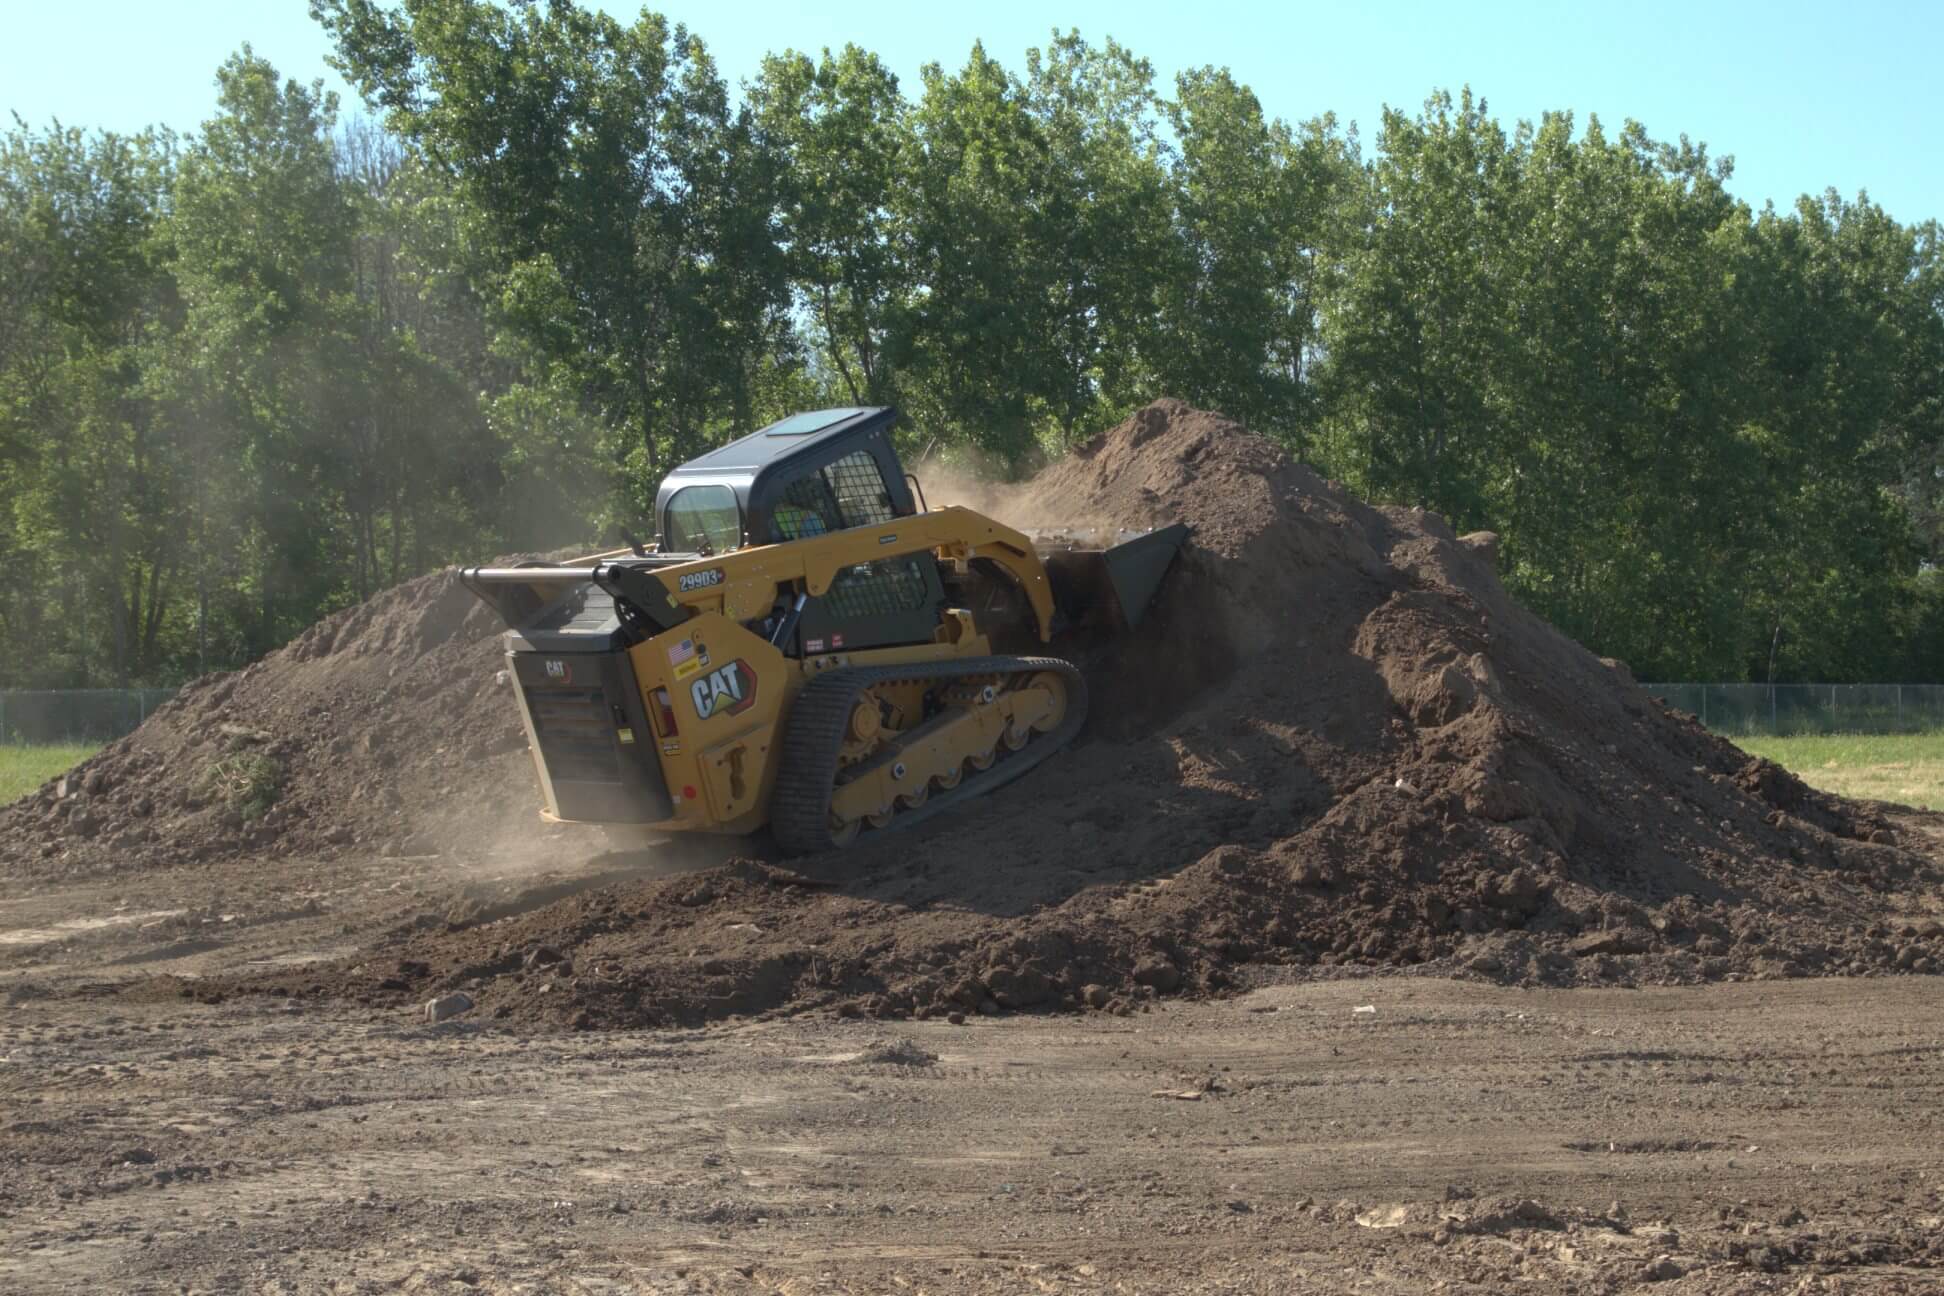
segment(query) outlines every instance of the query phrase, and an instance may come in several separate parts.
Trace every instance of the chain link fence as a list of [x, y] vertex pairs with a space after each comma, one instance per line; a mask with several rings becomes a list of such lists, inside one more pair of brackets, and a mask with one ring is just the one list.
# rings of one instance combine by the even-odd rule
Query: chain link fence
[[175, 695], [175, 689], [76, 689], [68, 690], [0, 690], [0, 744], [34, 744], [90, 742], [106, 743], [134, 731], [154, 710]]
[[1672, 706], [1696, 715], [1708, 728], [1733, 736], [1781, 736], [1824, 733], [1896, 733], [1944, 730], [1944, 684], [1730, 684], [1662, 683], [1641, 686]]

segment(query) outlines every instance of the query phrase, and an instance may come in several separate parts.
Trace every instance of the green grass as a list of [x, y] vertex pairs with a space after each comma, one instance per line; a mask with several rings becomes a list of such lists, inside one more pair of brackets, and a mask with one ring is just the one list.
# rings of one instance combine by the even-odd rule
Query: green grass
[[58, 775], [99, 751], [99, 744], [65, 744], [31, 745], [0, 744], [0, 806], [9, 803], [35, 790], [45, 781]]
[[1813, 787], [1845, 796], [1889, 801], [1924, 809], [1944, 809], [1944, 733], [1876, 735], [1844, 734], [1736, 739], [1743, 749], [1781, 765]]

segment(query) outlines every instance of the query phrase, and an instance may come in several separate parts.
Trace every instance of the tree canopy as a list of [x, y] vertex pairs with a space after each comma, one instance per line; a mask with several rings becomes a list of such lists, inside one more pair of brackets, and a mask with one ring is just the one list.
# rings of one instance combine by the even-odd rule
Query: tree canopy
[[1901, 224], [1860, 193], [1754, 210], [1731, 194], [1732, 162], [1697, 143], [1561, 112], [1507, 126], [1468, 87], [1385, 113], [1367, 141], [1329, 115], [1281, 122], [1224, 68], [1193, 68], [1164, 85], [1135, 50], [1061, 31], [1010, 67], [980, 45], [904, 85], [866, 48], [777, 52], [732, 90], [698, 35], [647, 11], [630, 23], [563, 1], [313, 0], [340, 67], [374, 116], [347, 115], [319, 85], [287, 80], [246, 46], [219, 68], [212, 115], [192, 132], [125, 135], [14, 121], [0, 153], [0, 687], [164, 683], [254, 659], [322, 615], [435, 565], [651, 530], [646, 502], [670, 465], [787, 411], [823, 404], [898, 403], [911, 451], [1009, 475], [1030, 471], [1160, 394], [1223, 410], [1374, 500], [1439, 509], [1459, 528], [1498, 531], [1507, 584], [1567, 632], [1653, 678], [1944, 680], [1944, 253], [1936, 220]]

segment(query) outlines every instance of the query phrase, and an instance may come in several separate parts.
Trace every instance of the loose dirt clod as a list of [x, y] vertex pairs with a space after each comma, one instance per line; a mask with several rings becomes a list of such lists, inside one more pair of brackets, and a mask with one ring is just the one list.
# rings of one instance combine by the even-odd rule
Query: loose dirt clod
[[[1595, 657], [1516, 604], [1498, 583], [1492, 534], [1456, 536], [1435, 513], [1368, 507], [1223, 417], [1162, 400], [990, 505], [1002, 517], [1033, 518], [1051, 508], [1132, 528], [1184, 520], [1196, 530], [1140, 631], [1087, 663], [1094, 697], [1091, 735], [1030, 778], [925, 827], [778, 869], [741, 860], [696, 874], [603, 886], [530, 912], [403, 933], [364, 958], [196, 984], [201, 997], [258, 989], [405, 1004], [477, 979], [478, 1013], [506, 1022], [607, 1027], [662, 1025], [843, 1005], [846, 1013], [925, 1017], [1084, 1006], [1125, 1014], [1168, 995], [1221, 992], [1277, 964], [1311, 975], [1412, 966], [1512, 982], [1618, 983], [1886, 971], [1944, 957], [1939, 935], [1904, 936], [1944, 880], [1933, 861], [1902, 846], [1880, 808], [1821, 795], [1645, 696], [1622, 665]], [[496, 667], [495, 626], [446, 573], [402, 586], [328, 622], [242, 675], [204, 682], [98, 759], [107, 792], [60, 802], [48, 791], [0, 815], [0, 840], [18, 853], [57, 852], [27, 867], [154, 867], [217, 851], [310, 852], [402, 842], [456, 850], [460, 824], [531, 822], [531, 775]], [[260, 821], [228, 827], [192, 798], [195, 770], [222, 749], [224, 723], [258, 727], [287, 773], [278, 802]], [[104, 826], [86, 843], [62, 830], [76, 799]], [[153, 801], [152, 827], [132, 827], [137, 797]], [[542, 945], [561, 959], [537, 966], [525, 954]]]

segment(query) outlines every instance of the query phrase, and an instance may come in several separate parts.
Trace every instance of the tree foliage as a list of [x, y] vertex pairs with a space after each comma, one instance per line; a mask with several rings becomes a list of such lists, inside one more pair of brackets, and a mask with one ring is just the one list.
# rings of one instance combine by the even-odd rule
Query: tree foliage
[[1944, 678], [1944, 248], [1935, 222], [1902, 225], [1867, 199], [1826, 193], [1757, 212], [1731, 195], [1731, 164], [1697, 144], [1561, 112], [1505, 127], [1469, 89], [1384, 114], [1367, 145], [1332, 117], [1278, 121], [1226, 69], [1192, 68], [1164, 87], [1135, 51], [1057, 31], [1013, 71], [980, 45], [905, 86], [866, 48], [776, 53], [734, 93], [697, 35], [645, 11], [630, 23], [560, 0], [314, 0], [343, 72], [379, 117], [344, 120], [321, 87], [286, 80], [246, 46], [218, 71], [214, 114], [193, 133], [126, 136], [15, 122], [0, 147], [0, 685], [164, 682], [254, 658], [323, 614], [434, 564], [650, 530], [644, 507], [670, 464], [789, 410], [821, 404], [900, 404], [912, 447], [1021, 473], [1164, 393], [1226, 411], [1375, 500], [1444, 511], [1458, 527], [1497, 530], [1507, 583], [1563, 629], [1647, 676], [1776, 679]]

